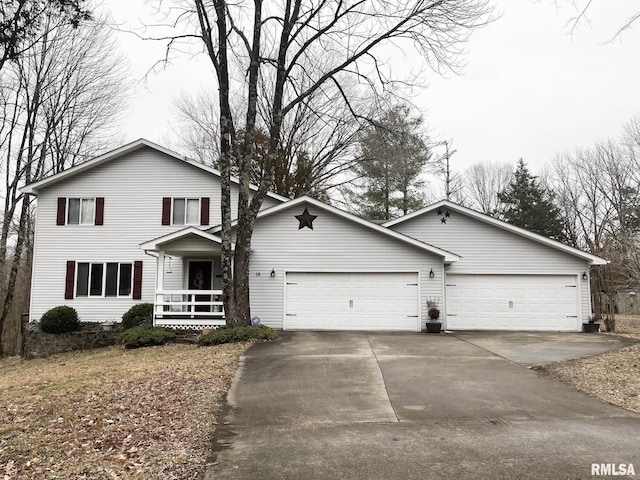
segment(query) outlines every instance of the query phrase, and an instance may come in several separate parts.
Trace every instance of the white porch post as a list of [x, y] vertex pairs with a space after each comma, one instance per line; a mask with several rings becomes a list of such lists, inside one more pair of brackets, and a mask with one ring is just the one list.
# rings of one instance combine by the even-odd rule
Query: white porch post
[[158, 292], [164, 290], [164, 280], [165, 260], [165, 256], [164, 251], [159, 251], [158, 253], [156, 269], [156, 290], [154, 293], [154, 307], [153, 326], [156, 326], [156, 318], [162, 314], [163, 306], [158, 304], [159, 301], [162, 302], [165, 300], [163, 295], [159, 297]]
[[165, 260], [165, 255], [164, 251], [159, 251], [157, 259], [157, 281], [156, 290], [164, 290], [164, 282]]

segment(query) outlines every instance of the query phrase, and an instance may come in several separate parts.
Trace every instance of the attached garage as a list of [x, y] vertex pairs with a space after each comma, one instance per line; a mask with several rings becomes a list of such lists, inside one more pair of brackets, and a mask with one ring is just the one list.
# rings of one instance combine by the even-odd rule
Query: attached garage
[[445, 267], [441, 318], [447, 330], [502, 330], [581, 331], [583, 323], [588, 321], [591, 311], [589, 271], [591, 266], [607, 264], [607, 260], [445, 200], [384, 224], [388, 228], [426, 243], [444, 248], [458, 255], [459, 259]]
[[578, 275], [454, 275], [446, 276], [446, 328], [450, 330], [524, 330], [575, 331], [579, 329], [582, 322], [580, 318], [580, 285]]
[[419, 280], [418, 272], [343, 272], [337, 273], [287, 272], [286, 277], [286, 300], [285, 329], [298, 330], [388, 330], [415, 331], [420, 329]]

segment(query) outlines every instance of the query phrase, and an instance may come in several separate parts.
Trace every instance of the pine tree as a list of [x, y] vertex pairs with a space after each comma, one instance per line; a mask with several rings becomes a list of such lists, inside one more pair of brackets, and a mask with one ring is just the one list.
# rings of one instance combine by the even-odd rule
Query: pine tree
[[359, 214], [365, 218], [376, 220], [385, 220], [414, 211], [424, 206], [423, 182], [419, 177], [432, 156], [427, 146], [426, 136], [421, 132], [423, 121], [422, 117], [412, 117], [409, 107], [405, 105], [399, 105], [388, 110], [379, 121], [365, 132], [359, 142], [359, 160], [354, 170], [360, 185], [360, 189], [351, 191], [351, 200]]
[[564, 241], [564, 230], [559, 208], [553, 204], [554, 194], [540, 185], [538, 178], [530, 173], [525, 163], [520, 158], [512, 181], [502, 192], [498, 193], [498, 199], [504, 205], [502, 215], [504, 220], [514, 225], [559, 241]]

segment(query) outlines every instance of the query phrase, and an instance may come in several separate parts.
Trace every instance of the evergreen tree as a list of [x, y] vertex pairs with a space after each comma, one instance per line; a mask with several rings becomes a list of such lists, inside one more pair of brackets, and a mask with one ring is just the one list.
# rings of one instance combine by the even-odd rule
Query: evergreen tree
[[502, 217], [506, 221], [514, 225], [561, 242], [564, 238], [564, 230], [559, 208], [555, 206], [553, 202], [554, 198], [553, 193], [540, 185], [538, 178], [530, 173], [525, 163], [520, 158], [512, 181], [502, 192], [498, 193], [498, 199], [503, 205]]
[[426, 137], [422, 132], [423, 117], [412, 117], [409, 107], [405, 105], [399, 105], [388, 110], [377, 123], [365, 131], [360, 140], [358, 162], [354, 170], [359, 182], [359, 189], [350, 191], [351, 200], [359, 214], [365, 218], [376, 220], [388, 220], [396, 216], [403, 215], [424, 206], [424, 197], [423, 193], [424, 183], [420, 176], [431, 157]]

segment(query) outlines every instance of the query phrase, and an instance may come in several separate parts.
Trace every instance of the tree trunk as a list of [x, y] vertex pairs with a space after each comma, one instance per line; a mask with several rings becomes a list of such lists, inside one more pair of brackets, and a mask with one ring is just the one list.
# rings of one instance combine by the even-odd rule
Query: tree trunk
[[[29, 204], [25, 196], [22, 201], [22, 205], [17, 240], [13, 256], [2, 308], [0, 311], [0, 332], [4, 332], [4, 327], [12, 305], [15, 291], [17, 278], [22, 256], [26, 233], [26, 227], [28, 220]], [[2, 339], [0, 337], [0, 358], [4, 356], [4, 347]]]
[[602, 283], [601, 279], [602, 273], [602, 267], [596, 267], [592, 269], [591, 280], [591, 292], [593, 312], [593, 320], [597, 322], [602, 320], [602, 297], [601, 293], [602, 289]]
[[233, 275], [233, 295], [234, 310], [232, 316], [226, 316], [227, 325], [231, 327], [243, 326], [247, 326], [251, 324], [250, 305], [249, 273], [249, 266], [251, 247], [251, 232], [246, 230], [246, 221], [241, 228], [238, 221], [238, 226], [234, 256]]
[[257, 112], [258, 90], [258, 78], [260, 62], [261, 12], [262, 0], [254, 0], [253, 42], [250, 55], [251, 59], [249, 71], [248, 100], [243, 150], [243, 154], [239, 161], [240, 176], [238, 203], [238, 221], [236, 229], [236, 244], [234, 254], [233, 277], [233, 315], [227, 318], [227, 324], [233, 327], [251, 325], [249, 279], [249, 267], [251, 248], [251, 239], [255, 215], [251, 208], [250, 189], [250, 183], [251, 163], [253, 159], [255, 124]]

